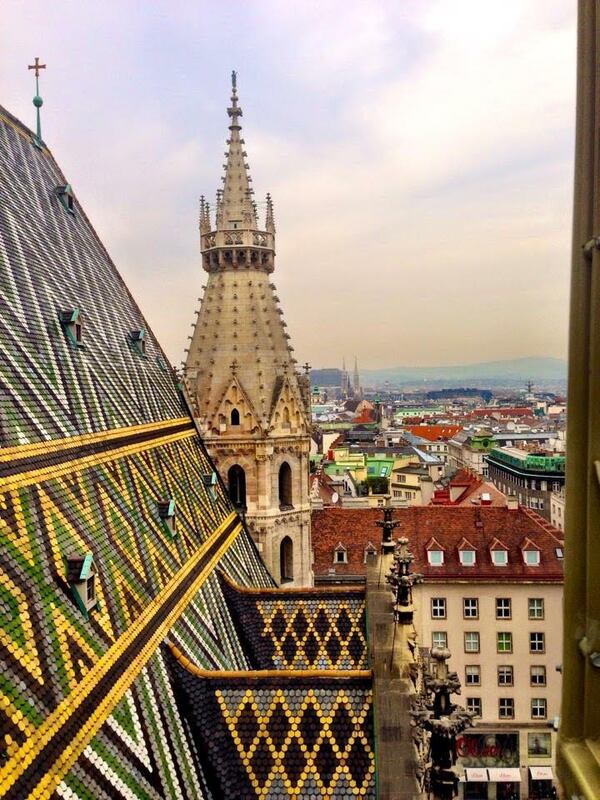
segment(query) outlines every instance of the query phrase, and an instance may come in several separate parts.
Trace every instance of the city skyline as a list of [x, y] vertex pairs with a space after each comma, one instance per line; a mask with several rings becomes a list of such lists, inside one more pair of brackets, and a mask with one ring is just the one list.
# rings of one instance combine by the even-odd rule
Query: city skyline
[[492, 15], [474, 3], [372, 4], [367, 17], [359, 4], [304, 4], [292, 12], [271, 2], [230, 9], [181, 2], [172, 12], [162, 2], [142, 11], [127, 3], [81, 10], [73, 3], [50, 9], [37, 1], [25, 8], [13, 2], [5, 10], [11, 33], [0, 54], [2, 102], [33, 128], [33, 80], [25, 67], [36, 54], [49, 66], [41, 81], [43, 138], [68, 172], [68, 177], [171, 360], [180, 363], [203, 278], [199, 257], [198, 198], [203, 193], [212, 200], [220, 181], [231, 68], [238, 69], [244, 131], [257, 200], [272, 192], [278, 233], [275, 281], [298, 358], [323, 366], [339, 365], [340, 353], [357, 354], [361, 367], [430, 366], [532, 356], [565, 356], [573, 138], [575, 9], [569, 3], [506, 3]]

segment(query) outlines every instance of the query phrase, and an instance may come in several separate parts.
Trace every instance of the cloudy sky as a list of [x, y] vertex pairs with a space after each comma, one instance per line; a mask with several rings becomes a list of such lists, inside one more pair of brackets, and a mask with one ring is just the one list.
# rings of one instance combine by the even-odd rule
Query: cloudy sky
[[204, 278], [199, 259], [197, 221], [199, 195], [212, 196], [221, 183], [230, 71], [237, 69], [244, 131], [257, 201], [272, 192], [278, 230], [275, 280], [298, 358], [328, 367], [357, 355], [361, 366], [437, 365], [529, 356], [565, 356], [566, 345], [575, 95], [575, 3], [570, 0], [299, 0], [293, 3], [280, 0], [103, 0], [3, 0], [0, 15], [0, 103], [33, 126], [32, 76], [25, 68], [37, 54], [49, 65], [42, 79], [44, 136], [171, 359], [180, 363]]

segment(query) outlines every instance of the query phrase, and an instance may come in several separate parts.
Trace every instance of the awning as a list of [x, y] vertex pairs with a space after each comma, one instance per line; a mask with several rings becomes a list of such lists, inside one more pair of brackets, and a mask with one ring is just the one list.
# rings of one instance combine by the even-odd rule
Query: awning
[[484, 768], [466, 768], [465, 770], [466, 782], [488, 782], [488, 770]]
[[488, 770], [490, 782], [520, 782], [521, 780], [520, 768], [489, 768]]
[[553, 772], [551, 766], [538, 766], [536, 767], [530, 767], [529, 769], [532, 780], [553, 780]]

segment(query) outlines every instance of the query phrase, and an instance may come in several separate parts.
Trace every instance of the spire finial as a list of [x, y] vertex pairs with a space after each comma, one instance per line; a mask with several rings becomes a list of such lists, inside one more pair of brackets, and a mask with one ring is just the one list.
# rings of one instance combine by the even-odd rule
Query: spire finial
[[43, 104], [43, 100], [39, 93], [39, 74], [41, 69], [46, 69], [46, 65], [39, 62], [39, 57], [35, 57], [33, 65], [28, 65], [28, 70], [34, 70], [36, 85], [36, 93], [33, 99], [33, 104], [36, 109], [37, 127], [36, 132], [35, 143], [38, 147], [42, 145], [41, 125], [40, 109]]
[[236, 92], [237, 84], [237, 74], [235, 70], [233, 70], [231, 74], [232, 87], [232, 91]]
[[273, 204], [272, 199], [270, 193], [267, 193], [266, 197], [266, 201], [267, 205], [266, 212], [265, 228], [267, 232], [271, 233], [275, 233], [275, 226], [274, 219]]

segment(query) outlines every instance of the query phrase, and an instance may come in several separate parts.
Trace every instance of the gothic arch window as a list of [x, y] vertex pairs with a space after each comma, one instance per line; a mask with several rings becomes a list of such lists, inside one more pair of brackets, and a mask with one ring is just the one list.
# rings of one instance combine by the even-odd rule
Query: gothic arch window
[[240, 414], [238, 409], [234, 408], [231, 412], [231, 425], [234, 426], [239, 426], [240, 424]]
[[290, 414], [289, 410], [287, 406], [284, 406], [283, 413], [283, 419], [282, 423], [283, 427], [288, 428], [290, 427], [291, 420], [290, 418]]
[[241, 510], [246, 510], [246, 481], [244, 469], [240, 465], [236, 464], [230, 467], [228, 471], [228, 478], [229, 496], [236, 509]]
[[292, 540], [289, 536], [285, 536], [280, 543], [280, 573], [281, 583], [293, 580], [293, 544]]
[[289, 508], [293, 507], [292, 494], [292, 472], [290, 466], [287, 462], [283, 462], [279, 468], [278, 483], [279, 503], [281, 508]]

